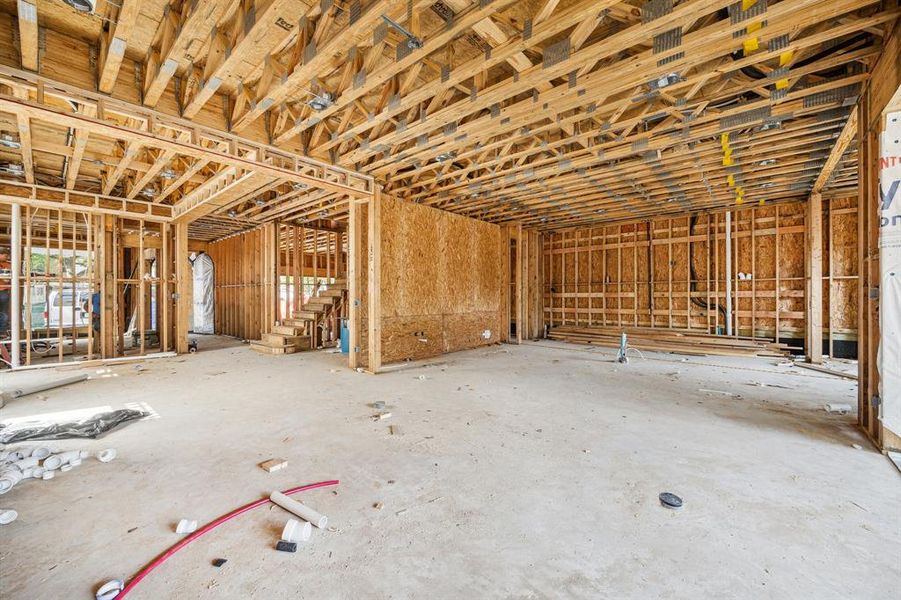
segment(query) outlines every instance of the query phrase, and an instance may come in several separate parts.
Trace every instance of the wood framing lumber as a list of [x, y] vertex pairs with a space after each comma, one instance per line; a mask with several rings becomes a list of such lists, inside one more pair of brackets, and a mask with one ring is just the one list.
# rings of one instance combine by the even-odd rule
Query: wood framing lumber
[[810, 196], [808, 201], [807, 224], [807, 291], [806, 352], [807, 360], [811, 363], [822, 363], [823, 328], [823, 289], [822, 276], [823, 272], [822, 205], [822, 195], [815, 193]]
[[22, 67], [32, 71], [38, 71], [39, 51], [39, 43], [38, 20], [36, 3], [32, 0], [17, 0], [17, 13], [20, 55]]
[[368, 291], [368, 360], [367, 371], [374, 374], [379, 372], [382, 360], [381, 291], [381, 190], [377, 186], [375, 194], [369, 204], [367, 216], [368, 220], [368, 233], [367, 237], [368, 249], [368, 273], [367, 277]]
[[100, 39], [101, 43], [98, 70], [98, 88], [101, 92], [108, 93], [112, 92], [119, 74], [120, 67], [124, 59], [129, 40], [133, 32], [140, 8], [141, 0], [121, 0], [115, 14], [115, 20], [110, 24], [108, 29], [103, 31]]
[[858, 110], [856, 106], [851, 112], [849, 117], [829, 155], [812, 188], [812, 193], [821, 193], [825, 187], [848, 147], [857, 134], [858, 114]]
[[555, 340], [613, 347], [619, 347], [621, 333], [626, 332], [628, 346], [642, 350], [668, 352], [693, 355], [743, 356], [785, 356], [787, 349], [786, 345], [773, 343], [768, 340], [711, 335], [702, 332], [667, 328], [605, 327], [585, 327], [560, 326], [550, 329], [549, 338]]

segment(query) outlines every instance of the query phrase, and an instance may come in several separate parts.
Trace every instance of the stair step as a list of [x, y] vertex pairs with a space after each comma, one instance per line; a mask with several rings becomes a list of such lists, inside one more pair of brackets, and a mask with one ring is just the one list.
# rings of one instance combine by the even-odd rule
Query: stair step
[[296, 313], [293, 318], [284, 319], [283, 322], [284, 325], [292, 327], [301, 329], [305, 328], [307, 324], [314, 320], [312, 317], [301, 316], [307, 313]]
[[[292, 336], [303, 335], [305, 320], [302, 324], [296, 325], [291, 325], [287, 324], [273, 326], [271, 333]], [[286, 323], [289, 320], [285, 320]]]
[[274, 347], [268, 346], [258, 342], [251, 342], [250, 347], [255, 351], [265, 354], [275, 355], [282, 354], [290, 354], [298, 351], [298, 347], [292, 346]]
[[285, 335], [274, 333], [264, 333], [262, 336], [262, 344], [268, 346], [272, 347], [293, 346], [299, 349], [309, 349], [310, 345], [310, 340], [308, 336]]
[[340, 289], [331, 289], [331, 288], [320, 292], [320, 297], [328, 297], [341, 298], [345, 292]]
[[[330, 306], [335, 303], [335, 299], [330, 296], [318, 296], [315, 298], [311, 298], [303, 305], [305, 310], [311, 310], [315, 311], [321, 306]], [[322, 312], [322, 309], [320, 309], [316, 312]]]

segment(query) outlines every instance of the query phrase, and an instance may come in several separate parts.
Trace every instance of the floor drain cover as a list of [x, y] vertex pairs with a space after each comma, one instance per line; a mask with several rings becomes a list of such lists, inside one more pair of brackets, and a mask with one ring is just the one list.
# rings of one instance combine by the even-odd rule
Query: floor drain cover
[[678, 496], [674, 494], [668, 492], [664, 492], [659, 495], [659, 499], [662, 505], [665, 507], [673, 509], [681, 508], [683, 504], [682, 499]]

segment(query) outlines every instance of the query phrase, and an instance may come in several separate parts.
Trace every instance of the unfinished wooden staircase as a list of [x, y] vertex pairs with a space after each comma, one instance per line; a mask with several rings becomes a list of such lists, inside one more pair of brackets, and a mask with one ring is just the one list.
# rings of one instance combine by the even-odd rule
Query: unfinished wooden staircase
[[317, 346], [318, 331], [323, 324], [333, 324], [333, 331], [337, 326], [338, 320], [346, 300], [347, 285], [346, 278], [340, 276], [331, 283], [320, 287], [315, 296], [303, 303], [300, 310], [295, 312], [291, 318], [283, 319], [281, 323], [273, 326], [269, 333], [264, 333], [261, 340], [251, 342], [251, 348], [264, 354], [287, 354], [311, 349]]

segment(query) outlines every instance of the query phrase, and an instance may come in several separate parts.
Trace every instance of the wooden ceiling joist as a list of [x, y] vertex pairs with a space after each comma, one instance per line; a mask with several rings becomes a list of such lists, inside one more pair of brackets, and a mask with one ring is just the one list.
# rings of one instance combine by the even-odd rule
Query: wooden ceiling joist
[[[207, 231], [224, 231], [268, 220], [344, 219], [348, 198], [371, 195], [378, 179], [392, 195], [485, 220], [549, 229], [689, 210], [721, 209], [741, 202], [803, 200], [811, 191], [852, 190], [856, 182], [853, 104], [899, 8], [872, 0], [629, 0], [442, 0], [351, 0], [344, 2], [301, 0], [125, 0], [102, 9], [90, 82], [112, 97], [123, 93], [123, 77], [135, 77], [146, 109], [85, 91], [84, 79], [69, 87], [9, 67], [65, 69], [58, 47], [77, 48], [78, 44], [41, 45], [33, 0], [17, 0], [20, 54], [15, 65], [0, 66], [0, 86], [7, 83], [13, 95], [0, 94], [0, 109], [15, 116], [8, 121], [18, 139], [23, 181], [60, 181], [62, 186], [173, 206], [182, 220], [202, 219]], [[719, 138], [730, 135], [736, 164], [724, 165]], [[63, 19], [40, 20], [74, 36]], [[210, 225], [217, 217], [230, 222], [221, 228]]]
[[106, 94], [112, 92], [119, 74], [120, 67], [125, 57], [127, 47], [136, 23], [141, 1], [137, 0], [121, 0], [119, 6], [109, 2], [110, 10], [109, 18], [111, 22], [106, 30], [102, 32], [100, 40], [98, 89]]
[[821, 193], [825, 188], [848, 147], [855, 138], [857, 133], [858, 115], [857, 109], [851, 111], [850, 115], [847, 121], [835, 143], [827, 159], [812, 188], [811, 193]]
[[18, 39], [21, 63], [22, 68], [32, 71], [38, 71], [39, 49], [38, 15], [36, 3], [32, 0], [17, 0]]

